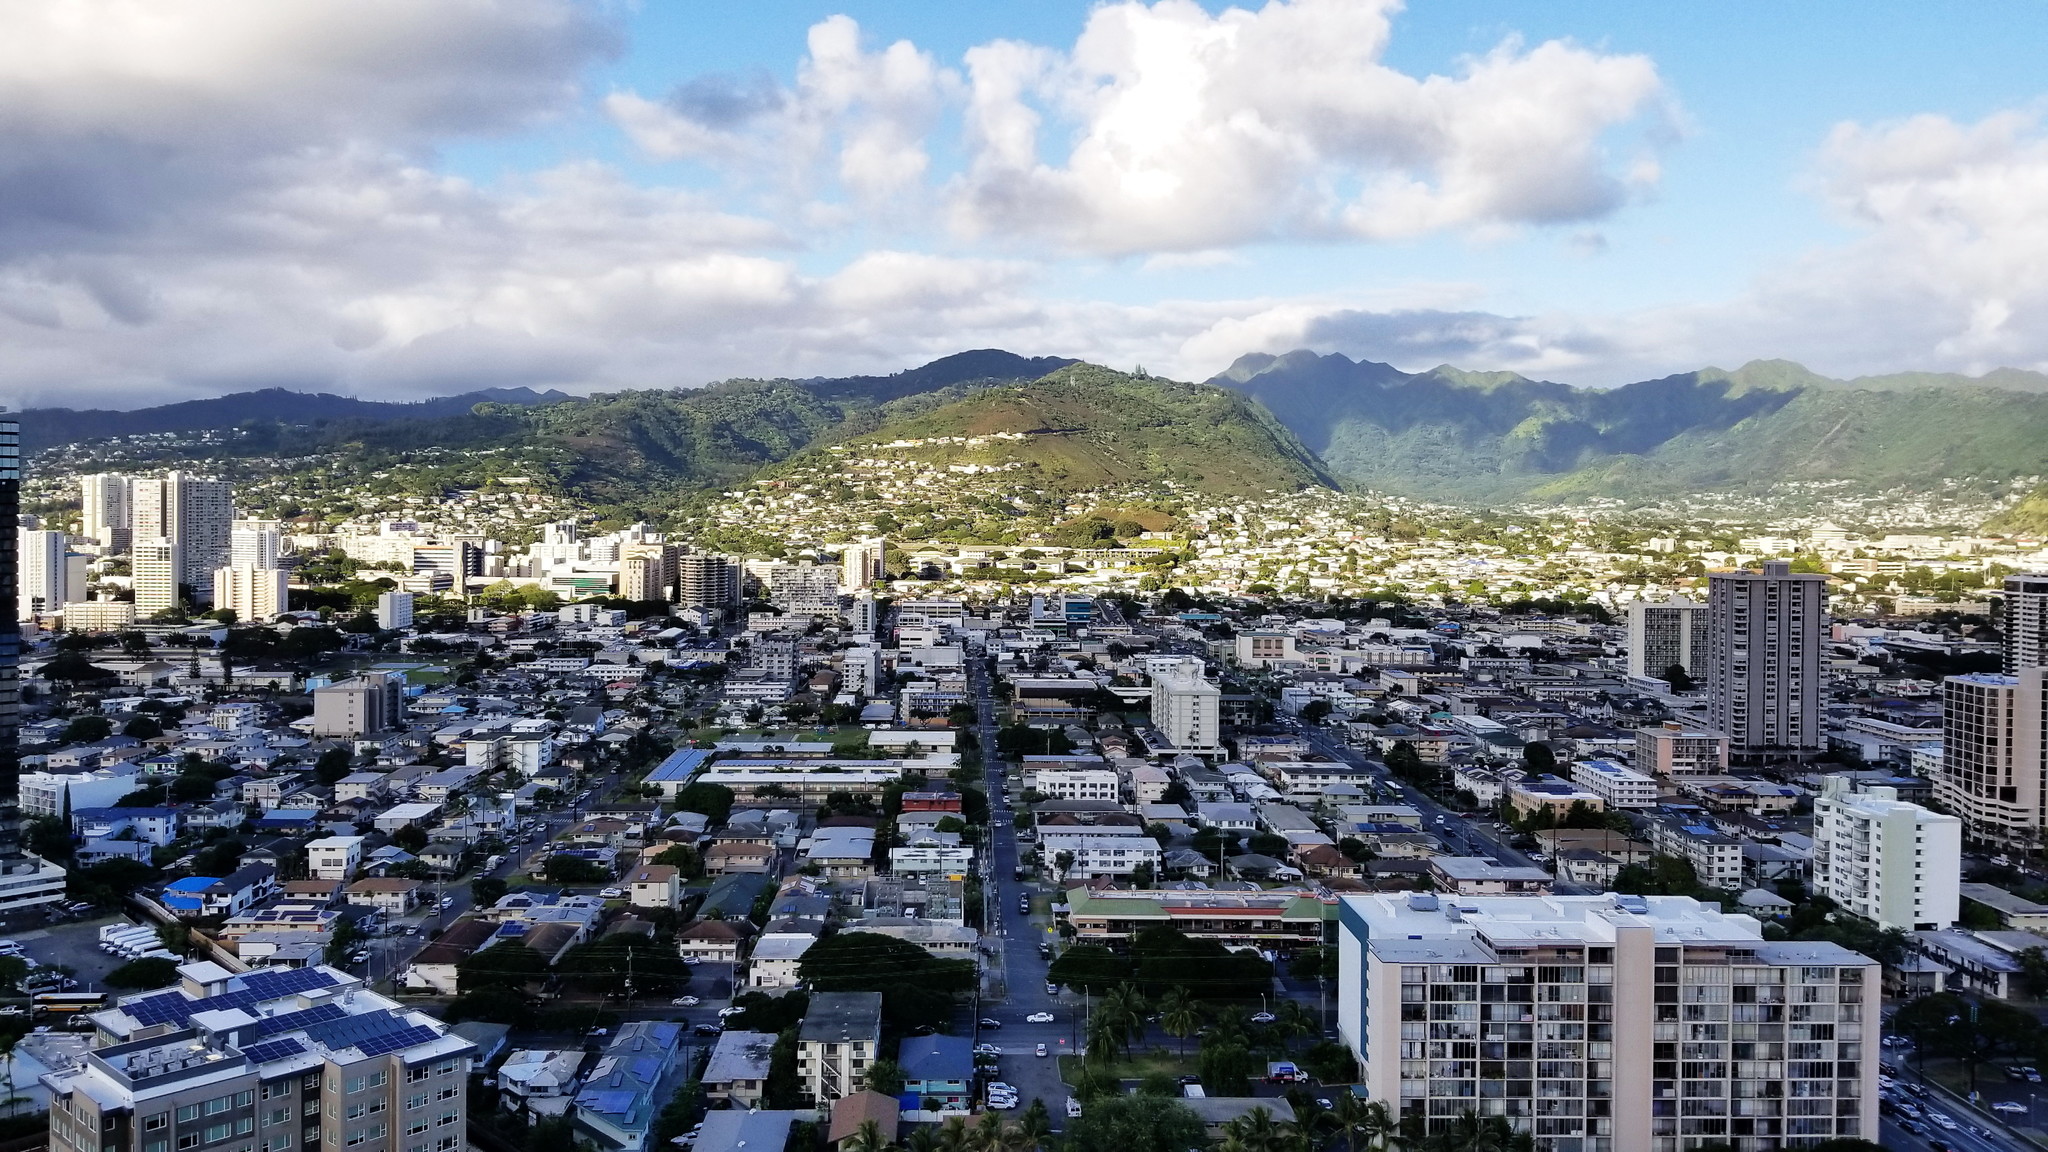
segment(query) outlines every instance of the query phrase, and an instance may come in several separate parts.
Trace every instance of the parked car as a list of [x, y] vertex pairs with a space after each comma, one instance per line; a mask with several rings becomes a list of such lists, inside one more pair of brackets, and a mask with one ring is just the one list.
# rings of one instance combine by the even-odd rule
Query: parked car
[[694, 1025], [693, 1032], [701, 1036], [714, 1036], [720, 1034], [724, 1029], [719, 1025], [707, 1023]]
[[1264, 1011], [1252, 1014], [1249, 1018], [1250, 1022], [1258, 1024], [1269, 1024], [1275, 1022], [1276, 1018], [1274, 1014]]
[[984, 1017], [977, 1022], [982, 1029], [992, 1030], [999, 1029], [1003, 1026], [1000, 1020], [990, 1017]]
[[672, 1006], [683, 1007], [691, 1007], [698, 1006], [701, 1002], [700, 998], [693, 996], [683, 996], [672, 999]]
[[616, 887], [608, 887], [600, 890], [599, 894], [601, 898], [608, 899], [616, 899], [623, 898], [625, 894], [624, 890]]
[[2008, 1114], [2026, 1114], [2029, 1110], [2027, 1105], [2014, 1101], [2001, 1101], [1989, 1105], [1993, 1111]]
[[730, 1006], [719, 1010], [718, 1014], [721, 1019], [726, 1019], [740, 1014], [746, 1011], [744, 1007]]

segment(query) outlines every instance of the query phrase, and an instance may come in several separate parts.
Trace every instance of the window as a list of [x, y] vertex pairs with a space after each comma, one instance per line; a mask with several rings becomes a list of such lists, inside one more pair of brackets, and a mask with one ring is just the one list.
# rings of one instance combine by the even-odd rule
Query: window
[[227, 1111], [234, 1105], [234, 1099], [231, 1095], [205, 1101], [204, 1110], [207, 1115], [212, 1115]]
[[254, 1103], [254, 1091], [243, 1091], [235, 1096], [235, 1105], [239, 1107], [247, 1107]]
[[358, 1093], [364, 1090], [367, 1085], [367, 1077], [351, 1077], [347, 1083], [347, 1092], [352, 1093]]
[[252, 1133], [255, 1126], [254, 1117], [240, 1117], [235, 1122], [235, 1130], [237, 1135], [244, 1135]]
[[263, 1152], [282, 1152], [291, 1146], [291, 1140], [288, 1134], [267, 1139], [263, 1145]]
[[423, 1093], [406, 1098], [405, 1108], [409, 1109], [414, 1109], [424, 1107], [428, 1102], [428, 1096]]
[[167, 1140], [155, 1140], [144, 1143], [144, 1152], [168, 1152], [169, 1144]]
[[455, 1098], [462, 1091], [458, 1086], [441, 1089], [436, 1098], [443, 1101]]
[[176, 1114], [178, 1122], [182, 1124], [199, 1119], [201, 1105], [184, 1105], [178, 1108]]
[[204, 1131], [204, 1139], [208, 1144], [228, 1139], [233, 1133], [233, 1124], [225, 1122], [207, 1126]]
[[459, 1115], [452, 1113], [444, 1115], [437, 1120], [436, 1127], [447, 1127], [458, 1123], [460, 1119]]
[[161, 1112], [146, 1117], [143, 1122], [144, 1131], [154, 1131], [162, 1129], [169, 1123], [169, 1112]]
[[177, 1148], [181, 1150], [197, 1147], [201, 1140], [200, 1134], [196, 1132], [181, 1134], [177, 1141]]
[[344, 1119], [360, 1119], [368, 1115], [368, 1105], [361, 1103], [347, 1105]]

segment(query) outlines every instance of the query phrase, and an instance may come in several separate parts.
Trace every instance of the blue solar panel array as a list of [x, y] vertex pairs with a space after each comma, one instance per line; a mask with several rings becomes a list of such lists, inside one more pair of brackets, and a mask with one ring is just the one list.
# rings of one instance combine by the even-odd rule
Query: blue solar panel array
[[369, 1055], [404, 1047], [420, 1042], [420, 1039], [409, 1039], [391, 1046], [380, 1046], [386, 1038], [409, 1033], [421, 1033], [428, 1040], [435, 1034], [429, 1029], [409, 1025], [400, 1017], [382, 1012], [349, 1016], [340, 1020], [319, 1024], [307, 1029], [308, 1036], [325, 1047], [332, 1049], [355, 1047]]
[[145, 998], [123, 1005], [124, 1010], [145, 1026], [170, 1023], [185, 1024], [197, 1013], [233, 1009], [248, 1009], [266, 1001], [340, 983], [335, 977], [317, 968], [260, 970], [242, 976], [243, 988], [215, 996], [192, 1001], [175, 991]]
[[342, 1018], [348, 1014], [339, 1004], [325, 1003], [310, 1008], [264, 1018], [238, 1030], [239, 1037], [245, 1042], [251, 1042], [267, 1036]]
[[435, 1040], [439, 1034], [426, 1026], [412, 1025], [399, 1031], [382, 1034], [356, 1046], [367, 1057], [373, 1057], [408, 1048]]
[[304, 1053], [308, 1050], [300, 1041], [290, 1038], [262, 1042], [243, 1049], [243, 1055], [252, 1062], [262, 1063]]

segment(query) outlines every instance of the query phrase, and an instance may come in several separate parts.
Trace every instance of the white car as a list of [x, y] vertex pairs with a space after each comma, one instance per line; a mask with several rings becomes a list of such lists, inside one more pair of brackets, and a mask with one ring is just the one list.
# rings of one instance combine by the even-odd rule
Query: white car
[[614, 887], [609, 887], [601, 890], [599, 894], [601, 898], [608, 899], [624, 898], [625, 894], [624, 890]]
[[1275, 1022], [1276, 1018], [1271, 1012], [1261, 1012], [1253, 1014], [1249, 1018], [1250, 1022], [1258, 1024], [1269, 1024]]
[[1946, 1114], [1933, 1112], [1928, 1115], [1929, 1120], [1945, 1130], [1954, 1130], [1957, 1126], [1957, 1122]]
[[1013, 1095], [1004, 1097], [991, 1097], [988, 1102], [987, 1107], [993, 1110], [1001, 1111], [1014, 1110], [1019, 1106], [1019, 1099]]
[[1049, 1023], [1053, 1022], [1055, 1018], [1053, 1014], [1049, 1012], [1037, 1012], [1029, 1015], [1025, 1018], [1027, 1022], [1034, 1023]]
[[974, 1054], [978, 1055], [999, 1057], [1003, 1055], [1003, 1050], [1000, 1046], [992, 1044], [981, 1044], [974, 1047]]
[[683, 1007], [691, 1007], [698, 1006], [701, 1002], [700, 998], [693, 996], [682, 996], [672, 1000], [672, 1006]]
[[2026, 1114], [2029, 1110], [2027, 1105], [2012, 1101], [2002, 1101], [1989, 1105], [1993, 1111], [2008, 1114]]
[[730, 1018], [746, 1011], [744, 1007], [730, 1006], [719, 1010], [718, 1015], [722, 1018]]
[[682, 961], [685, 965], [694, 966], [702, 963], [701, 958], [694, 956], [683, 956]]
[[1038, 1043], [1035, 1048], [1035, 1056], [1042, 1058], [1048, 1056], [1048, 1050], [1047, 1045], [1043, 1043]]

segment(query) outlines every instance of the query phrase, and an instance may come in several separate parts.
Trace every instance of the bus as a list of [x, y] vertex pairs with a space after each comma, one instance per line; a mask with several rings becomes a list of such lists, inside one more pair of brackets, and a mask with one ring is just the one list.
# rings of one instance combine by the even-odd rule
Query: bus
[[103, 992], [57, 992], [36, 994], [32, 1001], [35, 1012], [65, 1014], [96, 1011], [105, 1007], [109, 996]]

